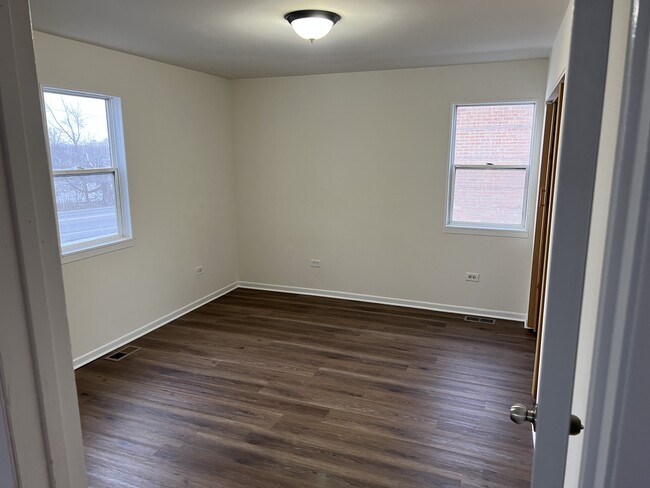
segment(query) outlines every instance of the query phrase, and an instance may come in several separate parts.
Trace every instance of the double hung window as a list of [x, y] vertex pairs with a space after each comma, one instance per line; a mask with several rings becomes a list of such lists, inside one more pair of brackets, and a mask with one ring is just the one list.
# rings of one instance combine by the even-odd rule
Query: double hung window
[[111, 250], [131, 239], [131, 232], [120, 102], [119, 98], [101, 95], [46, 87], [43, 91], [43, 108], [46, 121], [50, 160], [57, 214], [59, 236], [63, 258], [95, 249]]
[[535, 102], [511, 102], [489, 104], [457, 105], [453, 106], [453, 117], [446, 227], [452, 231], [474, 231], [495, 234], [522, 234], [526, 232], [528, 187], [533, 145], [533, 134], [535, 115]]

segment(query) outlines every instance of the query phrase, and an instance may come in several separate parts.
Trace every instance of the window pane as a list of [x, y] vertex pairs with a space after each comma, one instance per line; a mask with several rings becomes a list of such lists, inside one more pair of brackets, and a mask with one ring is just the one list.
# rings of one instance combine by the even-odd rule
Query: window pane
[[468, 223], [514, 225], [521, 225], [523, 217], [523, 207], [525, 195], [526, 169], [456, 169], [455, 178], [452, 218], [453, 223]]
[[53, 93], [44, 91], [44, 99], [52, 166], [53, 170], [104, 168], [112, 166], [108, 135], [108, 130], [106, 100], [102, 99], [64, 94]]
[[460, 106], [456, 107], [456, 120], [453, 163], [457, 165], [484, 165], [490, 163], [496, 165], [528, 165], [530, 159], [534, 113], [534, 104], [515, 104], [511, 105], [492, 105]]
[[64, 246], [118, 234], [118, 222], [114, 174], [110, 173], [72, 176], [54, 176], [54, 183], [61, 245]]

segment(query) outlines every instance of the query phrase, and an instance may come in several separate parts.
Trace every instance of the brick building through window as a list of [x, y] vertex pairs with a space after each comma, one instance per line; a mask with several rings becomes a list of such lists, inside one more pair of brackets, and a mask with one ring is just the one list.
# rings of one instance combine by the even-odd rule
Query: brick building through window
[[448, 227], [480, 228], [514, 230], [526, 230], [526, 207], [528, 178], [531, 160], [535, 109], [535, 102], [470, 105], [456, 105], [454, 109], [447, 223]]

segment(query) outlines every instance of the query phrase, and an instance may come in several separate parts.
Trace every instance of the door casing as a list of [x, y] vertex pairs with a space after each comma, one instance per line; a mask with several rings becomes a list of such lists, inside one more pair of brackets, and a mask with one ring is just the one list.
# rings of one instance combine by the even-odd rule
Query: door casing
[[647, 1], [633, 0], [630, 15], [623, 92], [602, 278], [587, 416], [589, 427], [586, 432], [580, 474], [580, 488], [599, 488], [645, 486], [650, 478], [647, 443], [650, 436], [650, 425], [646, 419], [650, 403], [650, 390], [647, 383], [647, 374], [650, 369], [650, 355], [647, 350], [650, 343], [650, 299], [650, 164], [650, 5]]
[[563, 77], [549, 99], [546, 106], [544, 138], [538, 195], [531, 276], [528, 317], [528, 327], [536, 331], [537, 335], [532, 387], [532, 395], [536, 400], [537, 394], [541, 349], [541, 338], [543, 327], [543, 311], [548, 268], [548, 259], [550, 247], [550, 232], [554, 195], [562, 116], [564, 84]]
[[4, 321], [0, 330], [0, 368], [4, 385], [3, 392], [6, 424], [17, 485], [25, 487], [51, 487], [82, 488], [87, 486], [79, 413], [72, 364], [72, 358], [51, 182], [49, 172], [34, 55], [29, 4], [27, 0], [0, 0], [0, 133], [0, 233], [2, 244], [0, 281], [1, 285], [0, 301]]

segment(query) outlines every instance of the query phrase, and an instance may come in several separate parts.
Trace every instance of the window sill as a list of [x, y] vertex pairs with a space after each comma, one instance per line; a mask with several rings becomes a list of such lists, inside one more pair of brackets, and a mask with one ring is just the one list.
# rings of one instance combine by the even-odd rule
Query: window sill
[[136, 244], [133, 238], [121, 238], [111, 242], [98, 245], [91, 245], [87, 248], [68, 252], [62, 254], [61, 262], [64, 264], [85, 259], [96, 256], [132, 247]]
[[526, 230], [492, 228], [446, 225], [444, 228], [444, 232], [454, 234], [477, 235], [498, 237], [521, 238], [528, 238], [530, 233]]

